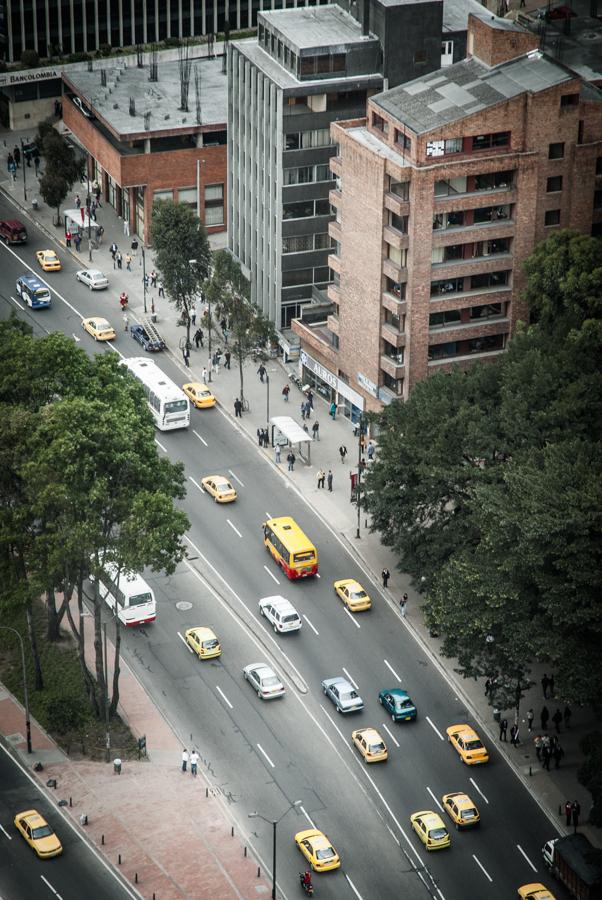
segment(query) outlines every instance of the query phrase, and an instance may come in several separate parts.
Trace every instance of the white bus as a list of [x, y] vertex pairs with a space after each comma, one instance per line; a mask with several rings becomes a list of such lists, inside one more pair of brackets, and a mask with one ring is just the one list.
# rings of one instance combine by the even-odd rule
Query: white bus
[[153, 415], [157, 429], [166, 430], [188, 427], [190, 423], [190, 406], [189, 401], [182, 389], [169, 379], [153, 361], [145, 358], [128, 358], [121, 362], [143, 386], [150, 411]]
[[155, 621], [156, 617], [156, 603], [153, 591], [141, 575], [133, 572], [123, 572], [118, 576], [118, 568], [110, 562], [103, 565], [103, 571], [100, 577], [99, 591], [101, 597], [118, 617], [121, 623], [126, 626], [135, 626]]

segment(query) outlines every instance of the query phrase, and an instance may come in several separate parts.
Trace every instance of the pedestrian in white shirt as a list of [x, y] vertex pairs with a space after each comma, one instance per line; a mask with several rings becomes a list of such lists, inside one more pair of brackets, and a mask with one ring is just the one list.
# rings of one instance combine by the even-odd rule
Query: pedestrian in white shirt
[[182, 772], [186, 772], [187, 770], [187, 766], [189, 758], [188, 750], [185, 747], [182, 752]]
[[190, 755], [191, 774], [196, 777], [197, 773], [197, 766], [199, 758], [197, 751], [194, 748]]

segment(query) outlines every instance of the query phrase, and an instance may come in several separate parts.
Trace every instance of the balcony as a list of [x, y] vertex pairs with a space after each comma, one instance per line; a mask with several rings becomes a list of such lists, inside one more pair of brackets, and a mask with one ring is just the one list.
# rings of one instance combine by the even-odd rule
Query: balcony
[[387, 323], [383, 323], [381, 330], [382, 337], [390, 344], [397, 348], [405, 347], [406, 339], [405, 332], [402, 332], [393, 326]]
[[335, 372], [338, 367], [338, 351], [332, 346], [332, 333], [328, 328], [326, 323], [310, 325], [304, 322], [303, 319], [292, 319], [292, 330], [300, 339], [302, 348], [314, 351], [323, 359], [335, 367]]
[[343, 170], [343, 161], [341, 156], [332, 156], [330, 159], [330, 168], [334, 175], [338, 176], [342, 176]]
[[384, 308], [389, 310], [394, 314], [400, 316], [406, 314], [406, 300], [399, 297], [392, 293], [386, 291], [382, 293], [382, 304]]
[[409, 245], [409, 236], [407, 233], [403, 233], [389, 226], [385, 226], [383, 230], [383, 238], [386, 243], [398, 250], [407, 249]]
[[382, 370], [395, 379], [404, 377], [404, 363], [398, 361], [383, 354], [380, 355], [380, 366]]
[[342, 201], [342, 191], [339, 189], [333, 189], [329, 191], [328, 199], [330, 204], [336, 207], [339, 207]]
[[390, 259], [383, 259], [382, 269], [383, 273], [397, 283], [407, 281], [407, 268], [398, 266]]
[[330, 332], [338, 336], [340, 332], [340, 322], [338, 314], [330, 314], [327, 319], [327, 327]]
[[[470, 306], [479, 305], [473, 302], [467, 303], [466, 300], [474, 300], [475, 297], [483, 297], [483, 303], [494, 302], [504, 302], [511, 299], [512, 288], [511, 284], [473, 289], [455, 293], [451, 292], [447, 294], [430, 296], [429, 311], [434, 312], [441, 310], [455, 309]], [[495, 300], [490, 300], [493, 294]], [[509, 295], [507, 297], [503, 296], [505, 294]]]
[[508, 318], [500, 316], [487, 319], [477, 319], [472, 322], [468, 322], [437, 326], [429, 329], [428, 342], [430, 346], [448, 343], [452, 341], [471, 340], [476, 336], [474, 332], [478, 330], [478, 337], [483, 337], [501, 334], [508, 335], [510, 326]]
[[342, 234], [341, 223], [335, 220], [330, 222], [328, 226], [328, 232], [331, 237], [339, 244], [341, 244], [342, 238]]
[[386, 193], [384, 196], [384, 204], [385, 208], [400, 216], [406, 216], [410, 214], [410, 204], [408, 200], [405, 200], [397, 195], [392, 193]]
[[337, 304], [337, 308], [340, 304], [342, 299], [342, 294], [340, 286], [334, 283], [330, 283], [327, 288], [327, 298], [331, 301]]
[[492, 255], [453, 260], [449, 260], [438, 263], [432, 263], [432, 267], [433, 277], [437, 280], [447, 277], [452, 278], [461, 276], [481, 273], [495, 271], [504, 263], [509, 263], [508, 269], [512, 266], [513, 254], [507, 253], [492, 254]]

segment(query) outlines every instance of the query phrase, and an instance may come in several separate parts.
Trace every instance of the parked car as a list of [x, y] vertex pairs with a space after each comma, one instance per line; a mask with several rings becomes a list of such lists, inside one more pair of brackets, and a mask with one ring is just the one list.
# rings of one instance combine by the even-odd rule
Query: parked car
[[131, 337], [141, 345], [145, 351], [152, 352], [158, 352], [165, 349], [165, 343], [162, 339], [151, 337], [143, 326], [138, 324], [134, 324], [130, 328]]

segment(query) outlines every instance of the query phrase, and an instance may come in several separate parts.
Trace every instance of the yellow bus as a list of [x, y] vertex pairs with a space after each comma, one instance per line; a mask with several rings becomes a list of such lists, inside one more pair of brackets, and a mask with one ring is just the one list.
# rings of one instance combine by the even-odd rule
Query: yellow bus
[[314, 575], [318, 572], [318, 555], [315, 547], [292, 518], [284, 516], [270, 519], [263, 524], [264, 542], [267, 549], [284, 571], [288, 578], [292, 580]]

